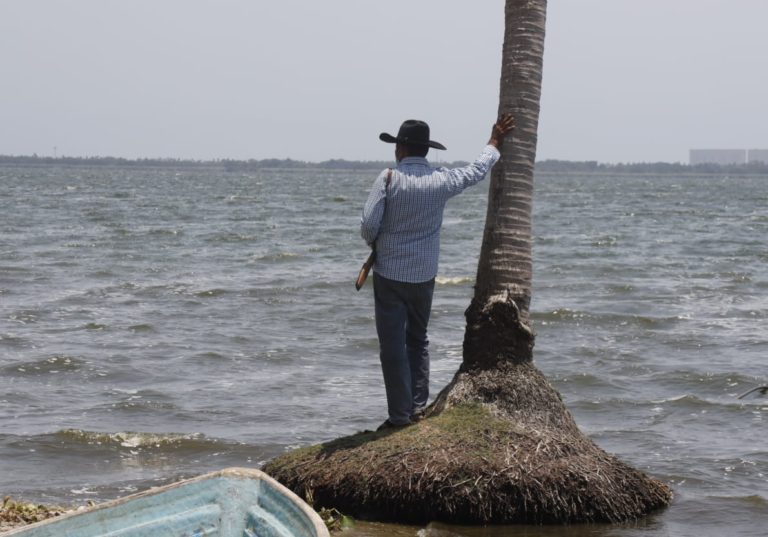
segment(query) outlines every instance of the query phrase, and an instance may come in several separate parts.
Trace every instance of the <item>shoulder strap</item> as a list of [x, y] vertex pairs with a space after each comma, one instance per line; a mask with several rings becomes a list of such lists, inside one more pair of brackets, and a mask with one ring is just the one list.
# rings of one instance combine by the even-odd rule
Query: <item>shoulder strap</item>
[[[382, 216], [382, 221], [385, 213], [386, 214], [388, 192], [391, 181], [392, 175], [392, 170], [390, 167], [388, 170], [387, 176], [385, 180], [385, 197], [383, 201], [384, 205], [383, 204], [384, 210]], [[373, 248], [375, 253], [375, 240]]]

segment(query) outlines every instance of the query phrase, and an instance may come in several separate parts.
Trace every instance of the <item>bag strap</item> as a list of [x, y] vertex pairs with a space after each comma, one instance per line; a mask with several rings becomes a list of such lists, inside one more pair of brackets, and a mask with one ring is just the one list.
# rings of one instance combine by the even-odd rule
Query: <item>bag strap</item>
[[[362, 267], [355, 282], [355, 286], [358, 291], [361, 289], [367, 278], [369, 273], [375, 262], [376, 257], [375, 240], [372, 246], [372, 250]], [[391, 167], [388, 171], [385, 181], [385, 187], [384, 210], [382, 216], [386, 211], [386, 200], [392, 176], [392, 171]]]
[[[391, 182], [393, 170], [390, 167], [388, 170], [387, 176], [385, 180], [385, 191], [384, 206], [382, 214], [382, 221], [386, 213], [387, 201], [388, 193]], [[375, 255], [375, 246], [376, 240], [374, 240], [373, 247], [373, 251]]]
[[393, 170], [390, 167], [388, 170], [387, 176], [385, 180], [385, 192], [384, 205], [382, 213], [382, 221], [386, 213], [388, 193], [391, 182]]

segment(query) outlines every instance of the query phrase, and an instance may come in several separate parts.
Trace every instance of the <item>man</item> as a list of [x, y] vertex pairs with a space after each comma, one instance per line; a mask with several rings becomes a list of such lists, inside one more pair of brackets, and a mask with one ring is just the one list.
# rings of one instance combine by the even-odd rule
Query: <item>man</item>
[[380, 356], [387, 397], [388, 417], [378, 430], [405, 426], [419, 419], [426, 406], [429, 393], [429, 359], [427, 331], [439, 254], [439, 236], [445, 204], [452, 197], [482, 180], [500, 157], [499, 148], [505, 135], [515, 127], [512, 115], [505, 115], [493, 125], [491, 137], [478, 158], [468, 166], [453, 169], [433, 168], [425, 158], [430, 147], [445, 150], [443, 145], [430, 139], [429, 127], [424, 121], [408, 120], [402, 124], [396, 137], [382, 132], [379, 137], [382, 141], [395, 144], [396, 169], [383, 171], [376, 180], [364, 207], [361, 222], [361, 235], [376, 252], [373, 278], [376, 326], [380, 347]]

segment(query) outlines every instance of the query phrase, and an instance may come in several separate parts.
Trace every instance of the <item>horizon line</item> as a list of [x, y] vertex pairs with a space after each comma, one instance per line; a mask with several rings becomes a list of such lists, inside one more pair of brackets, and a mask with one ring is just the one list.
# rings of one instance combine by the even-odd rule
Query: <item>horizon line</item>
[[[325, 164], [333, 162], [360, 163], [372, 164], [377, 163], [390, 163], [393, 159], [360, 159], [328, 158], [324, 160], [304, 160], [291, 157], [240, 158], [226, 157], [203, 158], [159, 156], [126, 157], [107, 155], [93, 155], [89, 156], [77, 155], [41, 155], [34, 154], [0, 154], [0, 160], [21, 159], [56, 161], [67, 160], [115, 160], [131, 162], [153, 161], [166, 162], [184, 162], [200, 164], [230, 162], [256, 162], [273, 161], [292, 162], [304, 164]], [[681, 165], [685, 166], [698, 165], [679, 161], [649, 160], [643, 161], [601, 161], [594, 159], [582, 159], [578, 160], [558, 158], [536, 159], [536, 163], [550, 162], [567, 163], [593, 164], [609, 166], [660, 164]], [[438, 161], [447, 164], [460, 163], [469, 163], [470, 161], [459, 159], [451, 161], [441, 159]], [[714, 162], [706, 164], [718, 164]], [[436, 158], [434, 162], [438, 162]]]

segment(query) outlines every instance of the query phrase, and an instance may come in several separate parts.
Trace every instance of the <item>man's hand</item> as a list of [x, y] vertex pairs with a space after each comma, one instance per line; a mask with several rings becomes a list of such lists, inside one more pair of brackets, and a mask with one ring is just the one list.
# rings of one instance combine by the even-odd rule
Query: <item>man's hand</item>
[[511, 113], [507, 113], [497, 120], [497, 121], [492, 128], [492, 133], [487, 145], [492, 145], [498, 149], [500, 149], [501, 143], [503, 142], [504, 136], [515, 128], [515, 121]]

